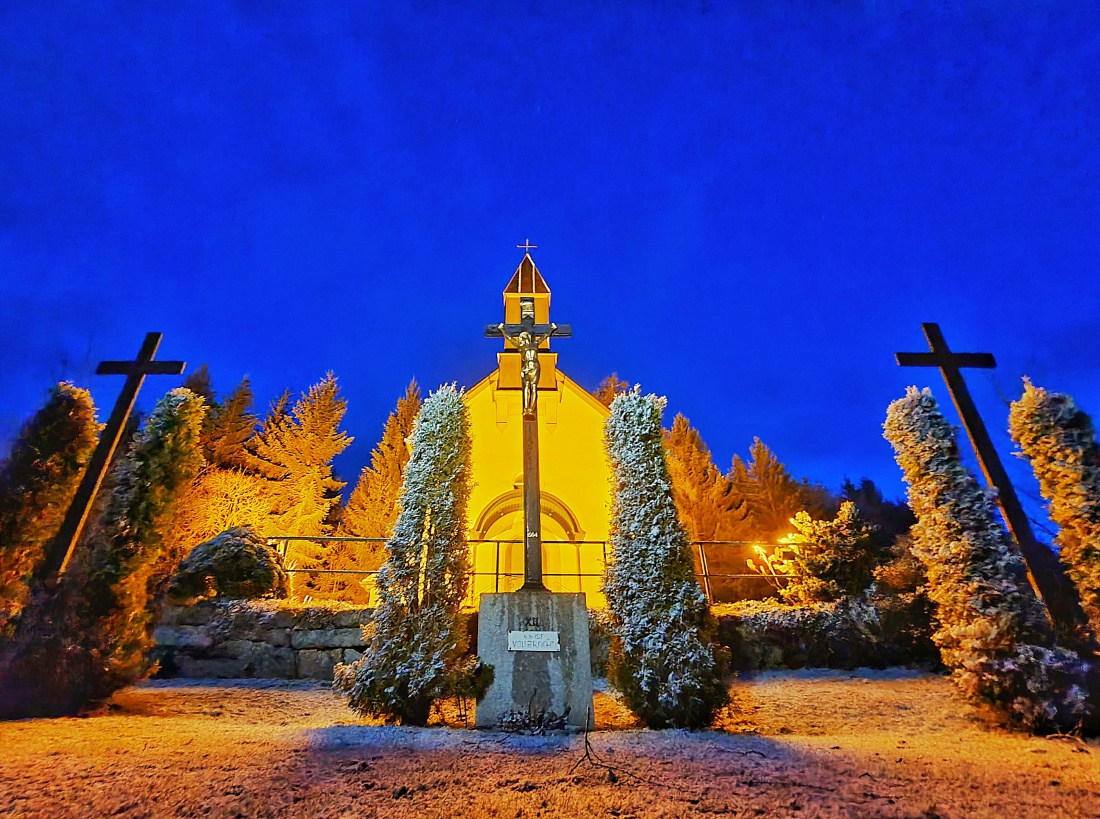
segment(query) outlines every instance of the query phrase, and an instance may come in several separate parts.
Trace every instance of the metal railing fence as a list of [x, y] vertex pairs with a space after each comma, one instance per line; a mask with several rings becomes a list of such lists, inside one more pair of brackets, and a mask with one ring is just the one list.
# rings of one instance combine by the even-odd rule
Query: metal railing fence
[[[267, 542], [277, 548], [291, 577], [292, 593], [299, 597], [311, 596], [320, 599], [339, 599], [371, 605], [375, 593], [373, 581], [385, 557], [385, 538], [283, 536], [269, 538]], [[754, 541], [692, 541], [696, 575], [709, 603], [771, 597], [784, 577], [749, 571], [746, 560], [756, 556], [754, 546], [772, 551], [777, 544]], [[609, 551], [608, 541], [543, 541], [543, 578], [550, 591], [569, 592], [583, 591], [590, 596], [590, 605], [598, 608], [604, 605], [601, 587]], [[523, 541], [510, 539], [472, 540], [467, 540], [471, 553], [471, 581], [466, 604], [474, 606], [481, 593], [515, 591], [523, 582]]]

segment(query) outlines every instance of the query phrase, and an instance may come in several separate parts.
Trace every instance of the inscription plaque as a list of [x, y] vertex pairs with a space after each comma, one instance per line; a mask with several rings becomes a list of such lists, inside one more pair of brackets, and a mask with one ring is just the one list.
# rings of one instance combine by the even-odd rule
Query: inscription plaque
[[559, 632], [555, 631], [508, 631], [508, 651], [534, 651], [555, 652], [560, 651]]

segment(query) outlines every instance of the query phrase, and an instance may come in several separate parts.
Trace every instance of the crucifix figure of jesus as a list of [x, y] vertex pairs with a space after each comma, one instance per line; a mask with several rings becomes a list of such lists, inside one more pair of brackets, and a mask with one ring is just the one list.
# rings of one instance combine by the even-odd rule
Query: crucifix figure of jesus
[[538, 357], [539, 346], [558, 330], [558, 325], [551, 323], [548, 330], [541, 334], [535, 335], [527, 330], [522, 330], [517, 334], [509, 333], [509, 325], [501, 323], [496, 326], [502, 336], [516, 347], [522, 356], [521, 377], [523, 388], [523, 414], [525, 418], [534, 416], [537, 412], [537, 388], [541, 373], [541, 367]]
[[535, 324], [534, 298], [521, 298], [520, 303], [520, 322], [516, 324], [500, 323], [486, 326], [485, 337], [503, 338], [513, 346], [522, 357], [521, 378], [523, 393], [523, 488], [524, 510], [524, 581], [521, 590], [545, 590], [542, 578], [541, 533], [541, 499], [539, 483], [538, 408], [537, 393], [541, 367], [539, 361], [539, 347], [551, 337], [571, 337], [572, 331], [570, 325]]

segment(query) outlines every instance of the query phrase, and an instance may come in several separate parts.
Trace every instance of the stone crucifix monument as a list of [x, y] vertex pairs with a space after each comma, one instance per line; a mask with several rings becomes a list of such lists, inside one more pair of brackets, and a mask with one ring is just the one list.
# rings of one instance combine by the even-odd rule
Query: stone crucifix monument
[[505, 339], [507, 357], [518, 357], [518, 361], [502, 360], [502, 369], [518, 370], [518, 387], [522, 392], [522, 447], [524, 535], [524, 582], [517, 592], [481, 594], [478, 629], [478, 655], [494, 668], [494, 682], [476, 709], [476, 725], [488, 728], [499, 727], [505, 714], [526, 714], [533, 719], [553, 713], [574, 729], [584, 729], [586, 718], [591, 726], [593, 697], [586, 598], [584, 593], [553, 593], [543, 584], [542, 557], [538, 398], [542, 373], [539, 349], [548, 351], [550, 338], [571, 336], [571, 327], [548, 321], [549, 292], [530, 256], [531, 244], [524, 242], [525, 256], [505, 292], [505, 322], [486, 326], [485, 337]]

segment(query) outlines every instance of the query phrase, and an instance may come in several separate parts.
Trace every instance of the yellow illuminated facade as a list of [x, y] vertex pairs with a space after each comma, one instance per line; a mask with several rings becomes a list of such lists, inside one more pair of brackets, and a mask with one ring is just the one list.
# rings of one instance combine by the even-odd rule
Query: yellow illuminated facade
[[[611, 506], [611, 474], [603, 449], [603, 428], [609, 410], [557, 368], [557, 354], [549, 351], [549, 342], [544, 342], [538, 391], [539, 450], [544, 582], [551, 591], [586, 592], [590, 608], [605, 605], [600, 589]], [[523, 544], [522, 387], [520, 377], [520, 354], [512, 348], [499, 351], [497, 369], [466, 392], [472, 430], [473, 487], [470, 498], [469, 515], [474, 601], [483, 592], [515, 590], [523, 581]], [[549, 323], [550, 291], [530, 256], [526, 255], [504, 291], [505, 322], [519, 323], [519, 298], [534, 297], [536, 323]]]

